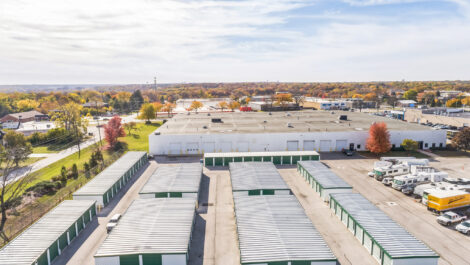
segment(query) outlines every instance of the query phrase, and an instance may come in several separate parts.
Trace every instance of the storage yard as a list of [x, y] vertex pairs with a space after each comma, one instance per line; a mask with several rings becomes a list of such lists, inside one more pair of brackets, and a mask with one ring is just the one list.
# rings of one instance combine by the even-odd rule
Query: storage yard
[[[158, 157], [150, 162], [149, 166], [136, 171], [125, 185], [114, 191], [114, 198], [98, 212], [98, 227], [85, 227], [80, 241], [74, 240], [57, 259], [51, 245], [59, 249], [63, 246], [59, 239], [52, 239], [35, 258], [42, 260], [37, 265], [78, 264], [117, 265], [141, 265], [154, 264], [191, 265], [290, 264], [362, 264], [367, 265], [432, 264], [447, 265], [469, 264], [470, 237], [436, 222], [436, 215], [427, 210], [426, 206], [397, 190], [387, 187], [367, 174], [377, 160], [365, 158], [357, 154], [347, 158], [341, 153], [323, 153], [320, 161], [298, 161], [297, 165], [275, 165], [271, 162], [233, 162], [228, 166], [202, 167], [198, 157]], [[429, 165], [456, 177], [465, 177], [465, 170], [470, 164], [467, 158], [440, 158], [432, 158]], [[110, 217], [117, 213], [122, 215], [115, 228], [106, 235], [106, 226]], [[51, 260], [40, 258], [48, 253]], [[87, 202], [80, 199], [69, 202]], [[81, 226], [80, 220], [73, 227]]]

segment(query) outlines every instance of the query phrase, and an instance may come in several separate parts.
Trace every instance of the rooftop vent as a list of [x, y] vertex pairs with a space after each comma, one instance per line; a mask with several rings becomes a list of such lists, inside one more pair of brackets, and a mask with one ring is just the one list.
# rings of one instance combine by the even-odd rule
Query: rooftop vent
[[210, 112], [209, 114], [208, 112], [207, 116], [211, 116]]
[[348, 120], [347, 115], [339, 115], [338, 119], [340, 120], [344, 120], [344, 121]]
[[287, 123], [287, 127], [292, 128], [293, 128], [293, 125], [291, 123]]
[[162, 133], [158, 132], [154, 132], [154, 135], [160, 135]]
[[221, 118], [212, 118], [211, 121], [213, 123], [223, 123], [223, 122]]
[[203, 129], [207, 129], [208, 127], [209, 126], [205, 125], [204, 124]]

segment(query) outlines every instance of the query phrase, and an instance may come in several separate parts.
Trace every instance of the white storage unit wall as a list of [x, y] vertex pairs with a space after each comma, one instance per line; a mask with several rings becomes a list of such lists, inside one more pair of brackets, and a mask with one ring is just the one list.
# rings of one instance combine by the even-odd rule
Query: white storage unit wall
[[202, 173], [202, 163], [185, 163], [174, 166], [161, 166], [157, 168], [139, 193], [140, 198], [154, 198], [177, 197], [197, 197], [200, 185]]
[[9, 265], [51, 265], [56, 258], [61, 255], [64, 250], [96, 216], [95, 201], [85, 200], [76, 201], [72, 200], [66, 200], [50, 211], [0, 250], [0, 264]]
[[439, 256], [421, 241], [417, 239], [407, 231], [360, 194], [354, 193], [330, 193], [330, 207], [348, 228], [376, 260], [382, 265], [437, 265]]
[[109, 166], [73, 194], [73, 200], [88, 200], [92, 199], [97, 201], [97, 206], [103, 207], [107, 205], [112, 198], [116, 195], [135, 174], [139, 169], [148, 163], [147, 152], [134, 152], [132, 151], [125, 154], [111, 165]]
[[119, 222], [102, 244], [94, 256], [96, 265], [186, 265], [188, 260], [188, 255], [194, 221], [196, 198], [155, 198], [153, 199], [141, 199], [135, 200], [121, 218]]
[[277, 195], [281, 194], [286, 195], [290, 195], [291, 191], [280, 175], [273, 163], [267, 162], [233, 162], [229, 164], [230, 177], [231, 175], [232, 190], [234, 194], [245, 195]]
[[337, 265], [337, 260], [332, 252], [306, 215], [302, 207], [294, 196], [283, 195], [273, 196], [239, 196], [234, 193], [234, 198], [236, 222], [238, 234], [241, 261], [241, 265]]
[[297, 170], [305, 179], [314, 190], [322, 197], [324, 201], [329, 201], [329, 193], [348, 192], [352, 192], [352, 187], [342, 179], [334, 173], [326, 166], [322, 163], [318, 161], [299, 161], [297, 165]]

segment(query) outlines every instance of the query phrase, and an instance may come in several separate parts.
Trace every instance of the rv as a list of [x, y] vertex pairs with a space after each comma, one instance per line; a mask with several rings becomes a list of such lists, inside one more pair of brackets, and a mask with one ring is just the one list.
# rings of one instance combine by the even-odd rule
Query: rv
[[468, 192], [459, 190], [435, 190], [428, 194], [425, 191], [425, 196], [427, 195], [427, 206], [428, 210], [439, 213], [441, 212], [470, 206], [470, 195]]
[[381, 181], [385, 178], [388, 177], [393, 177], [408, 174], [409, 172], [409, 168], [407, 165], [401, 164], [396, 164], [398, 165], [387, 166], [389, 167], [384, 167], [374, 168], [374, 171], [375, 179]]
[[445, 172], [416, 172], [418, 173], [395, 177], [393, 181], [392, 186], [394, 189], [402, 191], [406, 188], [406, 192], [405, 193], [410, 194], [417, 185], [432, 182], [439, 182], [443, 180], [443, 179], [449, 175]]

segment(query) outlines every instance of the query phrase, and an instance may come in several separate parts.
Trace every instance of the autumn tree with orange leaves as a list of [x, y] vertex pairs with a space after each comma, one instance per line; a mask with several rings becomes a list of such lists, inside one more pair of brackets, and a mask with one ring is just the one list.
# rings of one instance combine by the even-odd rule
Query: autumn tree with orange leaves
[[375, 123], [370, 126], [369, 133], [369, 137], [367, 140], [366, 144], [366, 148], [371, 152], [377, 154], [379, 154], [387, 152], [391, 149], [390, 137], [390, 133], [388, 131], [386, 123], [382, 122], [380, 123]]

